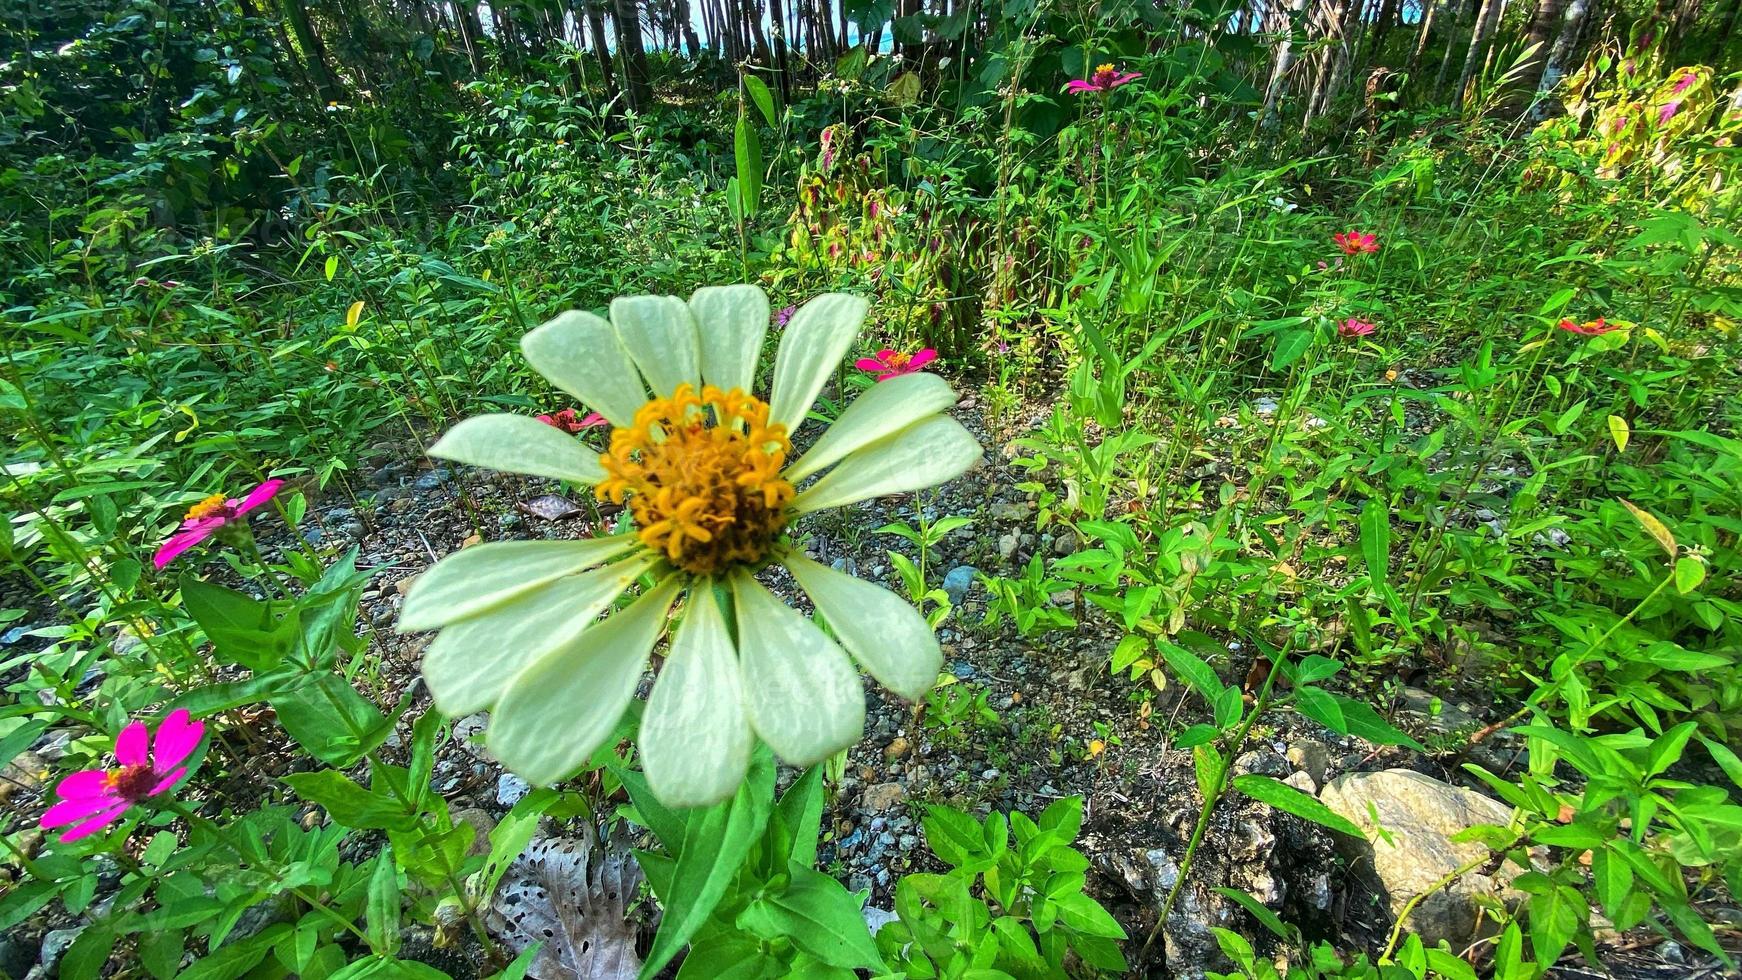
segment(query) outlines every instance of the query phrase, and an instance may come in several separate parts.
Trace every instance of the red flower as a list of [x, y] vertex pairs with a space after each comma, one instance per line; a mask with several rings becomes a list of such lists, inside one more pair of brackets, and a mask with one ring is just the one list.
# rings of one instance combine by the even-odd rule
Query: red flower
[[1377, 327], [1374, 323], [1354, 318], [1349, 318], [1337, 324], [1338, 335], [1347, 338], [1363, 337], [1372, 334]]
[[1112, 63], [1099, 65], [1088, 79], [1076, 79], [1068, 82], [1066, 88], [1068, 92], [1075, 94], [1092, 93], [1103, 94], [1143, 76], [1138, 73], [1118, 71]]
[[1333, 241], [1348, 255], [1377, 252], [1379, 248], [1375, 235], [1351, 230], [1333, 234]]
[[1581, 324], [1568, 319], [1561, 320], [1557, 325], [1561, 330], [1581, 335], [1590, 336], [1600, 335], [1620, 329], [1619, 325], [1607, 323], [1603, 317], [1598, 317], [1597, 319]]
[[199, 745], [204, 733], [204, 723], [191, 720], [188, 710], [178, 709], [166, 716], [153, 737], [144, 723], [136, 720], [124, 728], [115, 743], [115, 755], [119, 768], [84, 770], [71, 774], [56, 787], [56, 795], [61, 799], [43, 814], [39, 824], [46, 830], [73, 825], [58, 837], [61, 842], [71, 842], [98, 832], [117, 820], [134, 804], [165, 794], [189, 772], [188, 761]]
[[598, 412], [592, 412], [583, 417], [578, 417], [575, 408], [565, 408], [553, 414], [538, 415], [536, 420], [569, 433], [577, 433], [586, 429], [608, 424], [606, 419]]
[[890, 349], [882, 349], [875, 357], [861, 358], [854, 364], [860, 370], [877, 375], [877, 380], [881, 381], [898, 376], [917, 372], [937, 357], [937, 352], [930, 348], [924, 348], [911, 355]]
[[221, 493], [211, 495], [188, 510], [179, 528], [156, 552], [153, 560], [156, 568], [161, 569], [185, 551], [216, 533], [222, 528], [239, 522], [250, 512], [268, 502], [285, 482], [281, 479], [271, 479], [259, 485], [242, 498], [227, 498]]

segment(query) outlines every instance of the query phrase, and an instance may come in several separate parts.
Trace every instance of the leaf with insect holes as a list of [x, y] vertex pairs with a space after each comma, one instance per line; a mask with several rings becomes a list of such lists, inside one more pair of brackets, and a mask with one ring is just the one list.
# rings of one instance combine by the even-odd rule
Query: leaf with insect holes
[[1656, 541], [1672, 560], [1677, 554], [1677, 541], [1666, 525], [1654, 516], [1625, 498], [1617, 498], [1630, 511], [1640, 524]]
[[490, 932], [508, 949], [517, 953], [541, 943], [527, 975], [556, 980], [634, 980], [642, 965], [635, 951], [637, 926], [626, 920], [626, 905], [636, 897], [642, 874], [622, 843], [614, 840], [600, 845], [587, 834], [576, 839], [544, 838], [534, 840], [512, 864], [491, 901], [486, 920]]
[[1607, 419], [1609, 430], [1618, 451], [1625, 451], [1630, 435], [1630, 426], [1624, 418], [1614, 415], [1609, 415]]
[[515, 509], [547, 521], [556, 521], [581, 516], [584, 512], [577, 504], [565, 497], [554, 494], [545, 494], [517, 504]]

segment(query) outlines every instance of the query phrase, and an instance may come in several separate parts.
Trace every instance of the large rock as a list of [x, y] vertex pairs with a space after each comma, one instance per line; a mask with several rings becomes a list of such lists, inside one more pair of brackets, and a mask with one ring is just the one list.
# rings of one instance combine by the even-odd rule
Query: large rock
[[[1452, 871], [1487, 854], [1487, 848], [1476, 842], [1453, 842], [1451, 837], [1477, 824], [1508, 824], [1510, 808], [1488, 797], [1406, 769], [1342, 775], [1326, 784], [1320, 798], [1329, 808], [1360, 826], [1369, 838], [1365, 842], [1339, 834], [1339, 843], [1361, 883], [1375, 890], [1395, 918], [1410, 900], [1426, 892]], [[1467, 873], [1447, 887], [1423, 900], [1411, 913], [1407, 926], [1431, 946], [1444, 938], [1457, 950], [1476, 937], [1479, 899], [1504, 895], [1506, 883], [1517, 871], [1503, 869], [1497, 878], [1478, 872]]]

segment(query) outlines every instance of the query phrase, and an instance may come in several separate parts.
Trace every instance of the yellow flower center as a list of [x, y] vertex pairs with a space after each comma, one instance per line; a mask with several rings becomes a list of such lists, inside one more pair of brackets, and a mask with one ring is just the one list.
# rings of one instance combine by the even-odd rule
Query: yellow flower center
[[184, 520], [191, 521], [202, 519], [209, 516], [225, 507], [227, 499], [223, 493], [214, 493], [193, 506], [187, 512]]
[[890, 355], [885, 362], [889, 368], [898, 369], [904, 368], [912, 359], [912, 355], [905, 353], [897, 352]]
[[1096, 69], [1096, 74], [1110, 74], [1114, 72], [1114, 65], [1110, 63], [1106, 63], [1098, 66]]
[[786, 523], [786, 507], [794, 496], [794, 486], [779, 475], [791, 445], [783, 425], [769, 422], [769, 405], [737, 389], [724, 392], [710, 384], [698, 395], [692, 385], [684, 384], [669, 398], [655, 398], [637, 412], [631, 425], [614, 429], [610, 449], [600, 459], [608, 477], [595, 488], [598, 499], [628, 504], [642, 542], [664, 553], [673, 564], [698, 575], [715, 574], [736, 563], [760, 563]]

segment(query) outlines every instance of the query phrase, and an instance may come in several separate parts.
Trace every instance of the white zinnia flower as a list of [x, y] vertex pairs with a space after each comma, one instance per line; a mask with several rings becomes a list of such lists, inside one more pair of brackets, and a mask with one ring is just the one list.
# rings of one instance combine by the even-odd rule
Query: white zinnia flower
[[[809, 513], [939, 484], [962, 474], [980, 458], [980, 447], [966, 428], [942, 413], [956, 401], [950, 387], [934, 374], [914, 373], [879, 382], [853, 402], [801, 458], [788, 465], [789, 439], [858, 335], [868, 304], [847, 294], [822, 295], [796, 311], [782, 336], [765, 402], [750, 395], [769, 318], [768, 299], [757, 286], [700, 288], [690, 299], [641, 295], [612, 301], [609, 320], [572, 310], [524, 336], [521, 348], [533, 369], [604, 415], [614, 426], [611, 450], [602, 456], [557, 429], [525, 416], [491, 414], [464, 420], [429, 449], [431, 455], [479, 466], [594, 485], [600, 497], [627, 503], [638, 533], [579, 541], [520, 541], [483, 544], [452, 554], [420, 577], [404, 603], [400, 631], [442, 630], [425, 653], [423, 671], [438, 708], [452, 716], [490, 709], [486, 746], [502, 763], [533, 783], [550, 784], [576, 772], [614, 729], [675, 606], [680, 618], [642, 720], [638, 745], [653, 792], [670, 806], [704, 805], [729, 797], [743, 779], [756, 736], [790, 765], [813, 765], [859, 740], [864, 722], [864, 691], [847, 653], [887, 689], [915, 700], [933, 685], [942, 660], [937, 640], [918, 612], [889, 591], [803, 558], [783, 537], [787, 523]], [[759, 584], [752, 573], [768, 561], [785, 565], [822, 615], [836, 639]], [[655, 580], [624, 610], [598, 618], [646, 572]], [[735, 632], [720, 606], [729, 601]]]

